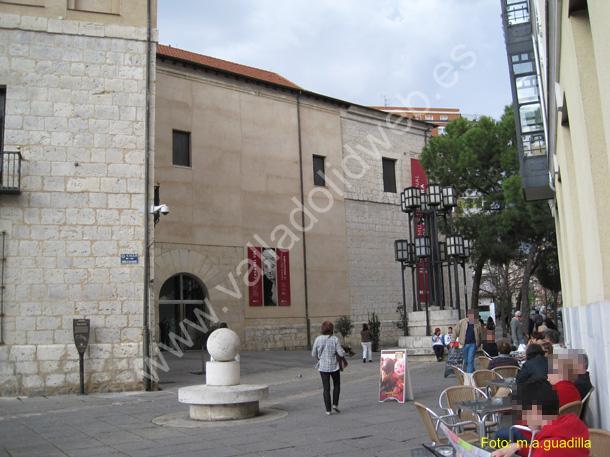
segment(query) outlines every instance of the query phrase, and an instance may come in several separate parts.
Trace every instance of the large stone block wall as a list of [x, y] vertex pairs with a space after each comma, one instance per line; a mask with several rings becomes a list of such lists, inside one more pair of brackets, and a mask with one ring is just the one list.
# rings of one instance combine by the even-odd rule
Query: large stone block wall
[[[87, 382], [91, 390], [115, 390], [136, 388], [141, 385], [141, 354], [143, 279], [144, 165], [146, 99], [146, 43], [141, 41], [142, 29], [107, 26], [3, 14], [0, 18], [0, 85], [6, 86], [6, 109], [5, 150], [21, 150], [21, 195], [0, 195], [0, 230], [6, 232], [4, 346], [0, 346], [0, 391], [3, 395], [64, 392], [78, 390], [78, 367], [72, 332], [72, 318], [91, 318], [92, 332], [86, 362]], [[140, 261], [137, 265], [120, 265], [121, 253], [138, 253]]]
[[[348, 249], [350, 300], [352, 305], [352, 318], [358, 322], [367, 322], [369, 312], [376, 312], [381, 321], [399, 321], [399, 315], [396, 310], [397, 306], [402, 305], [401, 267], [394, 259], [394, 240], [407, 237], [407, 218], [396, 205], [357, 201], [346, 201], [346, 224]], [[408, 304], [412, 295], [411, 282], [406, 270], [406, 289]], [[385, 330], [389, 331], [389, 326], [384, 324]]]
[[[343, 152], [346, 181], [346, 228], [348, 244], [349, 284], [353, 320], [360, 324], [368, 320], [368, 314], [373, 311], [377, 313], [382, 324], [381, 343], [386, 346], [395, 346], [402, 331], [395, 326], [400, 317], [395, 308], [402, 304], [401, 268], [394, 260], [394, 240], [408, 237], [408, 219], [400, 209], [400, 191], [411, 184], [411, 158], [418, 158], [425, 143], [425, 128], [418, 124], [408, 127], [407, 123], [396, 124], [396, 119], [385, 114], [358, 108], [352, 108], [342, 115]], [[383, 181], [382, 158], [396, 159], [396, 179], [397, 193], [384, 192]], [[407, 300], [412, 295], [410, 278], [406, 276]]]

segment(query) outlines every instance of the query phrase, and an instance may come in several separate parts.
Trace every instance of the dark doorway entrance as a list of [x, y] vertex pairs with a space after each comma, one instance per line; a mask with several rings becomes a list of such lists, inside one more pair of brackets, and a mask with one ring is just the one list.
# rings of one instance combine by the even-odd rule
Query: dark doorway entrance
[[[176, 341], [181, 350], [201, 350], [205, 334], [185, 322], [187, 319], [199, 326], [200, 319], [195, 314], [196, 309], [204, 312], [204, 303], [207, 296], [207, 290], [204, 284], [194, 276], [187, 273], [180, 273], [169, 278], [162, 286], [159, 298], [159, 316], [160, 342], [170, 347], [175, 346], [172, 342], [170, 337], [171, 333], [183, 339], [192, 341], [192, 345]], [[179, 327], [182, 322], [187, 334]], [[209, 326], [209, 322], [205, 320], [206, 325]]]

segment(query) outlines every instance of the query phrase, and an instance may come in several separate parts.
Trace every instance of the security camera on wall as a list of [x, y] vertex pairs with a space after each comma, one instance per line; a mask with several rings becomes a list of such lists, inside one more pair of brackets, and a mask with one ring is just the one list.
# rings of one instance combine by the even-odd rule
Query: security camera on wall
[[169, 207], [165, 204], [160, 204], [162, 205], [152, 205], [150, 211], [151, 214], [157, 215], [162, 214], [162, 215], [166, 215], [170, 213], [170, 211]]

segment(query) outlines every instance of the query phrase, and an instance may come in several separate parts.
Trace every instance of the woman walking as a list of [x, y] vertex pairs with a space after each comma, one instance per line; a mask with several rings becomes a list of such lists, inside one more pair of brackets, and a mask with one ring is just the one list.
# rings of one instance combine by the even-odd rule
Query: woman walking
[[372, 362], [372, 337], [369, 328], [368, 324], [363, 323], [361, 333], [360, 331], [361, 339], [362, 353], [363, 363], [366, 363], [367, 357], [369, 362]]
[[[345, 357], [345, 352], [341, 346], [337, 337], [333, 335], [334, 327], [330, 321], [324, 321], [321, 326], [321, 335], [316, 338], [313, 345], [312, 354], [318, 361], [317, 367], [321, 376], [323, 388], [323, 397], [327, 416], [330, 415], [333, 410], [337, 413], [341, 412], [338, 408], [340, 389], [340, 367], [336, 356]], [[331, 409], [330, 381], [331, 377], [333, 382], [332, 408]]]

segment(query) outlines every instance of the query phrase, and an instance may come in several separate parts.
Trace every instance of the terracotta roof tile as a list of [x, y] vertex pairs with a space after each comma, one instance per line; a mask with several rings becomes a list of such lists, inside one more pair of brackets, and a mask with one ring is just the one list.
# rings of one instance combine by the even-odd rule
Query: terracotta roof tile
[[195, 53], [170, 46], [159, 44], [157, 47], [157, 55], [201, 65], [223, 71], [263, 81], [293, 89], [302, 89], [292, 82], [276, 73], [216, 58]]

